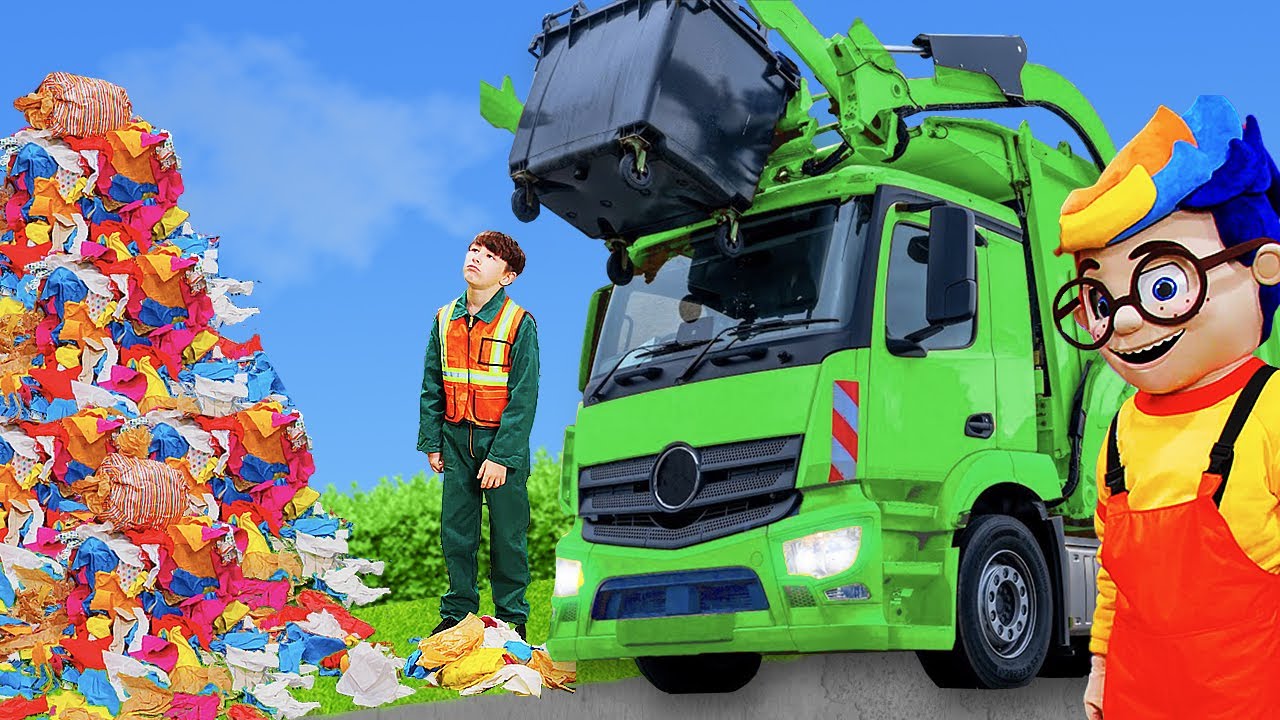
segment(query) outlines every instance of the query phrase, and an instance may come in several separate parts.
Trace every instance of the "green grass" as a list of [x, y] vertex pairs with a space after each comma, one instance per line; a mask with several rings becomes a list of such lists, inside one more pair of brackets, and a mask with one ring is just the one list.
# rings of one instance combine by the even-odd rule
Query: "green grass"
[[[373, 626], [377, 630], [370, 641], [392, 643], [398, 656], [406, 659], [417, 647], [409, 638], [427, 636], [439, 621], [438, 599], [416, 601], [386, 602], [351, 609], [353, 615]], [[527, 627], [528, 639], [534, 646], [545, 643], [549, 630], [552, 580], [531, 582], [526, 595], [531, 611]], [[321, 703], [317, 714], [328, 715], [367, 710], [354, 704], [351, 698], [336, 692], [337, 677], [318, 677], [312, 690], [295, 690], [294, 695], [300, 701]], [[576, 686], [585, 683], [606, 682], [639, 675], [631, 660], [578, 662]], [[460, 697], [456, 690], [431, 687], [422, 681], [411, 678], [401, 678], [402, 683], [417, 690], [414, 694], [382, 707], [452, 700]], [[482, 589], [480, 613], [492, 615], [494, 611], [487, 589]], [[493, 688], [484, 694], [505, 693], [501, 688]], [[545, 688], [543, 692], [564, 692]]]

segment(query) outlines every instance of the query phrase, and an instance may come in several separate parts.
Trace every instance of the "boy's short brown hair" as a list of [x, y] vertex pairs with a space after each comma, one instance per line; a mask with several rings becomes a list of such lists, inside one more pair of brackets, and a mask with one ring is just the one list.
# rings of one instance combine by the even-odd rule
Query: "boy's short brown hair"
[[506, 262], [510, 271], [518, 275], [523, 272], [526, 262], [526, 257], [523, 251], [515, 240], [506, 234], [497, 231], [485, 230], [476, 235], [473, 242], [491, 251]]

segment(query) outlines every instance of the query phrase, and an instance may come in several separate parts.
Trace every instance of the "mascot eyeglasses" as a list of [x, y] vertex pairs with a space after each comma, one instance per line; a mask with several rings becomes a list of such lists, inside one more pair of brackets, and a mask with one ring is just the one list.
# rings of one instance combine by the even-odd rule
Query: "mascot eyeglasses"
[[[1181, 245], [1171, 242], [1154, 241], [1135, 248], [1131, 258], [1143, 257], [1131, 273], [1129, 294], [1115, 299], [1099, 279], [1082, 275], [1089, 269], [1099, 267], [1096, 262], [1086, 257], [1079, 266], [1080, 275], [1060, 289], [1054, 300], [1054, 317], [1058, 330], [1067, 341], [1081, 349], [1094, 350], [1106, 345], [1113, 332], [1115, 313], [1123, 306], [1132, 305], [1145, 320], [1158, 325], [1171, 326], [1183, 323], [1198, 312], [1206, 299], [1209, 270], [1275, 241], [1269, 238], [1259, 238], [1224, 249], [1206, 258], [1200, 258]], [[1090, 342], [1081, 342], [1076, 335], [1079, 327], [1075, 319], [1082, 304], [1087, 325], [1094, 339]]]

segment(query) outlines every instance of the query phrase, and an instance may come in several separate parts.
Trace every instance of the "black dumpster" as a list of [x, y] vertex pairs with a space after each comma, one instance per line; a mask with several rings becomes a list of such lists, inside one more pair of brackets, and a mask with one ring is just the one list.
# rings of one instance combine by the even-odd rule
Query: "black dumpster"
[[517, 185], [511, 202], [517, 218], [531, 222], [542, 204], [590, 237], [625, 240], [703, 220], [718, 210], [744, 211], [751, 204], [772, 144], [773, 130], [798, 86], [799, 71], [789, 59], [770, 50], [759, 24], [737, 5], [718, 0], [621, 0], [590, 12], [580, 3], [570, 10], [547, 17], [529, 49], [539, 60], [510, 155], [510, 172]]

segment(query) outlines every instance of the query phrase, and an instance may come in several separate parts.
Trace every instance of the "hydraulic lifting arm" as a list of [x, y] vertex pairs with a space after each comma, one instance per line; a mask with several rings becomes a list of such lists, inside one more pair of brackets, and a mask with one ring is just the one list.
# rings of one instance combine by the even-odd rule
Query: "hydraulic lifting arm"
[[[1078, 133], [1099, 170], [1115, 155], [1115, 148], [1096, 111], [1079, 90], [1059, 74], [1043, 66], [1028, 63], [1025, 43], [1018, 36], [918, 35], [910, 46], [889, 47], [881, 43], [861, 21], [855, 21], [847, 34], [824, 38], [791, 0], [747, 0], [762, 24], [779, 32], [814, 73], [815, 78], [826, 89], [836, 121], [830, 129], [837, 131], [852, 151], [871, 161], [893, 157], [905, 134], [904, 118], [920, 112], [998, 108], [1042, 107], [1056, 113]], [[915, 54], [934, 59], [936, 73], [931, 77], [905, 79], [891, 56], [891, 51]], [[808, 108], [793, 107], [788, 113], [808, 113]], [[793, 125], [804, 121], [795, 116]]]

